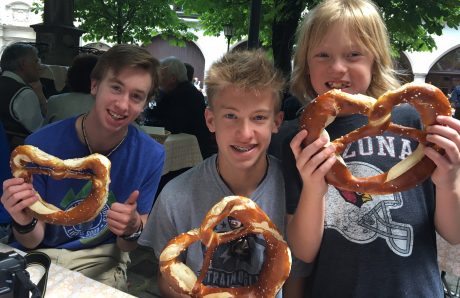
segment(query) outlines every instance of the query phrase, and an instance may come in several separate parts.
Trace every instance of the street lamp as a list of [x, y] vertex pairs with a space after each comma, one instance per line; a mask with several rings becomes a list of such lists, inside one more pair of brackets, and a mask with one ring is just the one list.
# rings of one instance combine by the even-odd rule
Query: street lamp
[[227, 51], [228, 53], [229, 49], [231, 39], [235, 33], [235, 29], [232, 24], [228, 24], [226, 25], [225, 25], [223, 29], [224, 29], [224, 34], [227, 39]]

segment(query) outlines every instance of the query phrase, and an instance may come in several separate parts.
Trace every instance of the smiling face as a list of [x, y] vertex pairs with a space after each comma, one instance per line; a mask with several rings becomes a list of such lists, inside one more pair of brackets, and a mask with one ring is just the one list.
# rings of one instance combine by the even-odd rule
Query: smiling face
[[357, 37], [352, 33], [344, 29], [342, 23], [335, 23], [327, 32], [318, 45], [312, 48], [311, 53], [307, 60], [311, 83], [317, 94], [320, 95], [334, 88], [353, 94], [357, 93], [366, 94], [371, 82], [372, 76], [372, 69], [374, 61], [374, 56], [356, 41]]
[[227, 86], [215, 95], [213, 102], [212, 109], [206, 109], [205, 115], [207, 124], [210, 131], [215, 133], [219, 155], [219, 166], [224, 166], [247, 170], [255, 167], [260, 168], [260, 163], [265, 163], [265, 157], [267, 149], [271, 139], [271, 134], [277, 132], [278, 128], [282, 121], [282, 113], [275, 111], [275, 99], [272, 89], [264, 89], [259, 91], [251, 90], [245, 90], [232, 86]]
[[151, 86], [152, 80], [150, 73], [140, 68], [126, 68], [115, 74], [110, 68], [101, 81], [92, 80], [91, 85], [91, 93], [95, 98], [95, 105], [94, 109], [97, 115], [98, 121], [101, 127], [109, 132], [115, 132], [126, 129], [128, 125], [134, 121], [144, 109]]

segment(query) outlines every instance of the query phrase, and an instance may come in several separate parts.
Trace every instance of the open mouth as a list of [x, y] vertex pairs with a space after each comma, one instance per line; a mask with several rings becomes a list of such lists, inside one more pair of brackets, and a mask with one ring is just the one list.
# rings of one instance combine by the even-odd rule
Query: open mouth
[[115, 113], [109, 110], [108, 111], [109, 115], [115, 120], [121, 120], [126, 118], [126, 116], [123, 116]]
[[247, 152], [251, 150], [257, 146], [255, 145], [245, 146], [241, 146], [233, 145], [231, 146], [235, 151], [242, 152]]
[[325, 84], [328, 88], [335, 89], [341, 89], [348, 88], [352, 85], [348, 82], [326, 82]]

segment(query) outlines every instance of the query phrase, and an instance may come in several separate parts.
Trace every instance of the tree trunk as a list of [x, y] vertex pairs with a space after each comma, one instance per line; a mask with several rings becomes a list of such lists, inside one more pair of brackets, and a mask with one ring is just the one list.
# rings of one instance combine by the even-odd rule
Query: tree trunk
[[272, 47], [275, 66], [281, 70], [284, 76], [288, 79], [290, 76], [292, 68], [291, 63], [293, 45], [295, 41], [295, 34], [297, 26], [299, 22], [300, 16], [303, 9], [304, 1], [282, 0], [275, 0], [275, 7], [280, 7], [280, 10], [272, 25]]

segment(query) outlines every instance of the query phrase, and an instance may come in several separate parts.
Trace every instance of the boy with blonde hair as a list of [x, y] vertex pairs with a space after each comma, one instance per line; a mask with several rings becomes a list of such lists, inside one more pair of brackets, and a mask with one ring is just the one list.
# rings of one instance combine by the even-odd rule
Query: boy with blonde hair
[[[160, 194], [142, 235], [138, 242], [142, 245], [151, 246], [158, 257], [168, 241], [179, 234], [200, 226], [205, 215], [212, 206], [226, 196], [237, 195], [249, 197], [264, 210], [281, 231], [285, 231], [285, 213], [284, 184], [279, 160], [267, 154], [267, 148], [270, 142], [272, 133], [276, 133], [283, 118], [280, 110], [281, 90], [284, 85], [282, 77], [262, 51], [243, 51], [227, 54], [212, 65], [205, 80], [209, 106], [205, 112], [206, 122], [209, 130], [215, 134], [218, 147], [218, 153], [208, 158], [198, 165], [169, 182]], [[238, 287], [250, 285], [256, 282], [264, 260], [265, 241], [259, 236], [250, 235], [241, 239], [219, 246], [214, 255], [207, 275], [204, 280], [204, 284], [215, 287]], [[198, 275], [203, 262], [204, 249], [200, 243], [194, 243], [188, 249], [182, 261]], [[217, 232], [224, 232], [238, 227], [238, 221], [227, 218], [217, 226]], [[160, 275], [158, 284], [163, 295], [170, 297], [175, 295]], [[276, 296], [281, 298], [281, 292]]]

